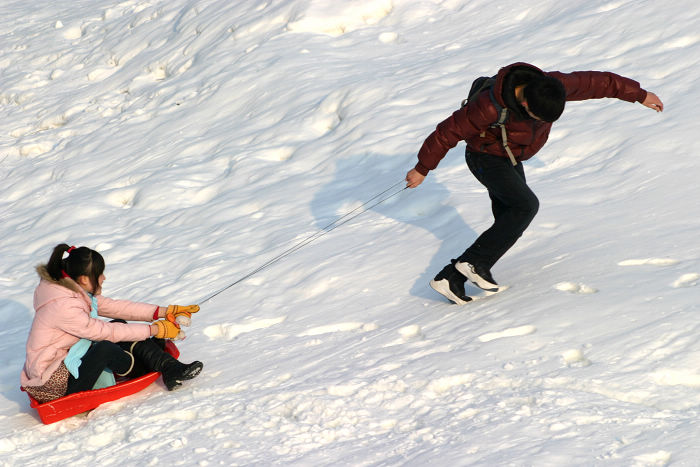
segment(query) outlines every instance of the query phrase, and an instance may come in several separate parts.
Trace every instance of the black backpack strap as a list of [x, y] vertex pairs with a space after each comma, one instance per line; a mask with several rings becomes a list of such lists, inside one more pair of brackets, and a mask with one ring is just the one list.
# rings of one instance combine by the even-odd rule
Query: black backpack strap
[[500, 105], [500, 104], [496, 99], [494, 93], [493, 86], [489, 90], [489, 97], [499, 116], [498, 120], [490, 126], [502, 126], [507, 118], [508, 114], [508, 109]]

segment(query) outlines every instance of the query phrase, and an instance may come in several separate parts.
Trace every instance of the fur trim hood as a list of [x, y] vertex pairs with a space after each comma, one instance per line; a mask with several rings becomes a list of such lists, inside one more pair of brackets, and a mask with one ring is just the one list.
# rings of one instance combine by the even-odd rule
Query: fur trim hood
[[47, 288], [41, 289], [44, 292], [37, 291], [35, 298], [35, 309], [54, 299], [68, 295], [72, 295], [76, 294], [84, 299], [89, 306], [91, 302], [86, 292], [72, 279], [68, 277], [62, 278], [58, 280], [54, 279], [49, 273], [46, 264], [41, 264], [35, 268], [41, 280], [48, 282], [52, 286]]

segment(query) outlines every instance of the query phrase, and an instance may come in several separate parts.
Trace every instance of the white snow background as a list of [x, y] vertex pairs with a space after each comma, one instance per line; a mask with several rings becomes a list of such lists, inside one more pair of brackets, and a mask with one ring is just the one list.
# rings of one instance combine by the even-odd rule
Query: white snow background
[[[700, 92], [700, 5], [695, 1], [572, 0], [472, 1], [442, 0], [201, 0], [36, 0], [3, 0], [0, 13], [0, 465], [342, 465], [365, 466], [430, 465], [698, 465], [700, 457], [700, 246], [698, 129]], [[428, 281], [491, 223], [488, 195], [466, 168], [460, 143], [418, 189], [403, 191], [203, 304], [180, 348], [183, 361], [203, 360], [205, 372], [173, 393], [159, 382], [140, 393], [52, 425], [42, 426], [18, 385], [37, 278], [34, 270], [59, 242], [96, 247], [107, 259], [105, 295], [166, 305], [195, 303], [222, 289], [403, 179], [425, 137], [460, 104], [472, 80], [518, 60], [550, 70], [610, 70], [634, 79], [665, 101], [665, 113], [613, 99], [570, 103], [540, 154], [525, 166], [542, 208], [529, 230], [493, 271], [509, 291], [460, 308], [429, 289]]]

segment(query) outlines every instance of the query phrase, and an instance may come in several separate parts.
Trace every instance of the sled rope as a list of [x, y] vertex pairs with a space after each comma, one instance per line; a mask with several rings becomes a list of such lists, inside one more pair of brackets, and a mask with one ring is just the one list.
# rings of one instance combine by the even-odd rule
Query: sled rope
[[201, 300], [198, 304], [202, 304], [212, 299], [227, 290], [260, 272], [283, 259], [307, 245], [320, 238], [382, 203], [397, 195], [409, 187], [406, 186], [387, 195], [385, 195], [406, 181], [401, 180], [349, 212], [341, 216], [315, 233], [309, 236], [275, 257], [269, 260], [263, 264], [232, 283]]

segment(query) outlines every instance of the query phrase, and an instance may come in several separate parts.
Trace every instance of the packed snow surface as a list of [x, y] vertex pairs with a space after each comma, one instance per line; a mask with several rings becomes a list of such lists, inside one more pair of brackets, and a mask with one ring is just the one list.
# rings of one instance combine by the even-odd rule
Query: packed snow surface
[[[487, 465], [697, 465], [700, 454], [700, 262], [697, 134], [700, 117], [700, 4], [696, 1], [546, 0], [510, 2], [439, 0], [147, 0], [4, 0], [0, 6], [0, 237], [0, 464], [9, 466], [156, 465]], [[183, 361], [203, 360], [205, 372], [173, 393], [159, 382], [140, 393], [51, 425], [42, 425], [18, 386], [37, 277], [34, 269], [58, 242], [95, 247], [107, 258], [105, 295], [166, 305], [196, 303], [238, 280], [311, 236], [313, 240], [202, 304], [180, 349]], [[549, 70], [610, 70], [639, 81], [666, 103], [664, 113], [613, 99], [570, 103], [541, 154], [526, 163], [527, 178], [541, 200], [541, 210], [528, 231], [492, 272], [507, 291], [459, 308], [428, 288], [429, 280], [491, 223], [488, 195], [465, 168], [461, 143], [416, 190], [400, 190], [423, 139], [459, 105], [473, 79], [520, 60]], [[364, 203], [398, 183], [390, 199], [370, 209]], [[351, 211], [353, 218], [321, 236], [318, 231]]]

